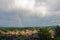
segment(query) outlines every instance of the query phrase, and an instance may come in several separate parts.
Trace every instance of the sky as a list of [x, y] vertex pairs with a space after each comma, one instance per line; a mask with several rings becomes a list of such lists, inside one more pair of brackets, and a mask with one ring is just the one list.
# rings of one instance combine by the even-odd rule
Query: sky
[[43, 26], [47, 26], [60, 25], [60, 0], [0, 0], [0, 26], [5, 27], [34, 27]]

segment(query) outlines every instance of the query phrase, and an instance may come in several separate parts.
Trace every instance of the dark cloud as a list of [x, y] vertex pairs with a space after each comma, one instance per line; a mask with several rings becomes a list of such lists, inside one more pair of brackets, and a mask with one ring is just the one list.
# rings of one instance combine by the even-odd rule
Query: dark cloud
[[42, 17], [41, 18], [42, 14], [41, 12], [38, 17], [37, 15], [36, 17], [37, 13], [36, 14], [29, 12], [27, 11], [29, 10], [25, 11], [27, 10], [22, 10], [15, 8], [14, 9], [13, 3], [14, 5], [13, 1], [15, 0], [0, 0], [0, 25], [3, 26], [16, 26], [14, 27], [18, 26], [18, 27], [22, 25], [25, 26], [42, 26], [47, 25], [45, 26], [50, 25], [60, 25], [60, 17], [59, 19], [60, 15], [60, 0], [37, 0], [41, 2], [46, 2], [48, 7], [48, 14], [47, 12], [46, 16]]

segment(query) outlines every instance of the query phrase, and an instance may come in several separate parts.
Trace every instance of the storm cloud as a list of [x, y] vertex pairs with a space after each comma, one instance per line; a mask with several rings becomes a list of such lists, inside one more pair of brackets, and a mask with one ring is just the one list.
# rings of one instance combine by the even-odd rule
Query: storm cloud
[[[38, 7], [40, 7], [40, 5], [43, 5], [41, 8], [44, 8], [44, 10], [42, 12], [40, 12], [41, 10], [38, 8], [38, 12], [37, 9], [34, 8], [32, 7], [33, 9], [31, 9], [31, 7], [30, 7], [31, 5], [28, 5], [28, 8], [26, 7], [25, 9], [23, 8], [22, 10], [21, 8], [17, 8], [16, 5], [14, 4], [15, 0], [0, 0], [0, 24], [1, 26], [8, 26], [11, 27], [11, 26], [14, 26], [14, 27], [20, 27], [21, 25], [22, 27], [26, 27], [26, 26], [44, 26], [44, 25], [47, 26], [47, 25], [60, 25], [60, 20], [59, 17], [60, 17], [60, 0], [34, 0], [36, 3], [35, 4], [39, 4], [39, 6]], [[47, 12], [44, 7], [43, 7], [48, 6], [46, 7], [47, 8]], [[46, 13], [44, 14], [42, 12], [46, 11]], [[32, 11], [30, 11], [30, 9], [32, 10], [35, 10], [33, 12]], [[21, 7], [21, 6], [19, 6], [20, 4], [18, 6]], [[38, 3], [41, 3], [41, 4]], [[32, 2], [33, 3], [33, 1]], [[33, 5], [35, 5], [33, 4]], [[30, 8], [30, 9], [29, 9]], [[28, 9], [29, 9], [29, 10]]]

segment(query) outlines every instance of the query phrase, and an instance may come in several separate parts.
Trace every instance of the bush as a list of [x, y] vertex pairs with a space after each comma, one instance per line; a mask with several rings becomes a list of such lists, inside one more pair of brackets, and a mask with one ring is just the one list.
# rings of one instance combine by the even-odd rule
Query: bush
[[60, 40], [60, 37], [57, 37], [56, 40]]

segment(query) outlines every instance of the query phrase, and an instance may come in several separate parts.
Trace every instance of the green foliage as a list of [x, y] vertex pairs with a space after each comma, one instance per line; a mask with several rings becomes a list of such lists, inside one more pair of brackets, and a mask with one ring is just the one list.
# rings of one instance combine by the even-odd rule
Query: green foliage
[[22, 38], [18, 38], [15, 40], [22, 40]]
[[57, 37], [56, 40], [60, 40], [60, 37]]
[[0, 40], [5, 39], [5, 35], [0, 35]]
[[55, 31], [56, 29], [56, 36], [60, 37], [60, 26], [57, 25]]
[[30, 38], [28, 37], [24, 40], [30, 40]]
[[49, 29], [45, 28], [40, 28], [40, 30], [38, 34], [39, 38], [39, 40], [48, 40], [50, 35], [49, 33]]

